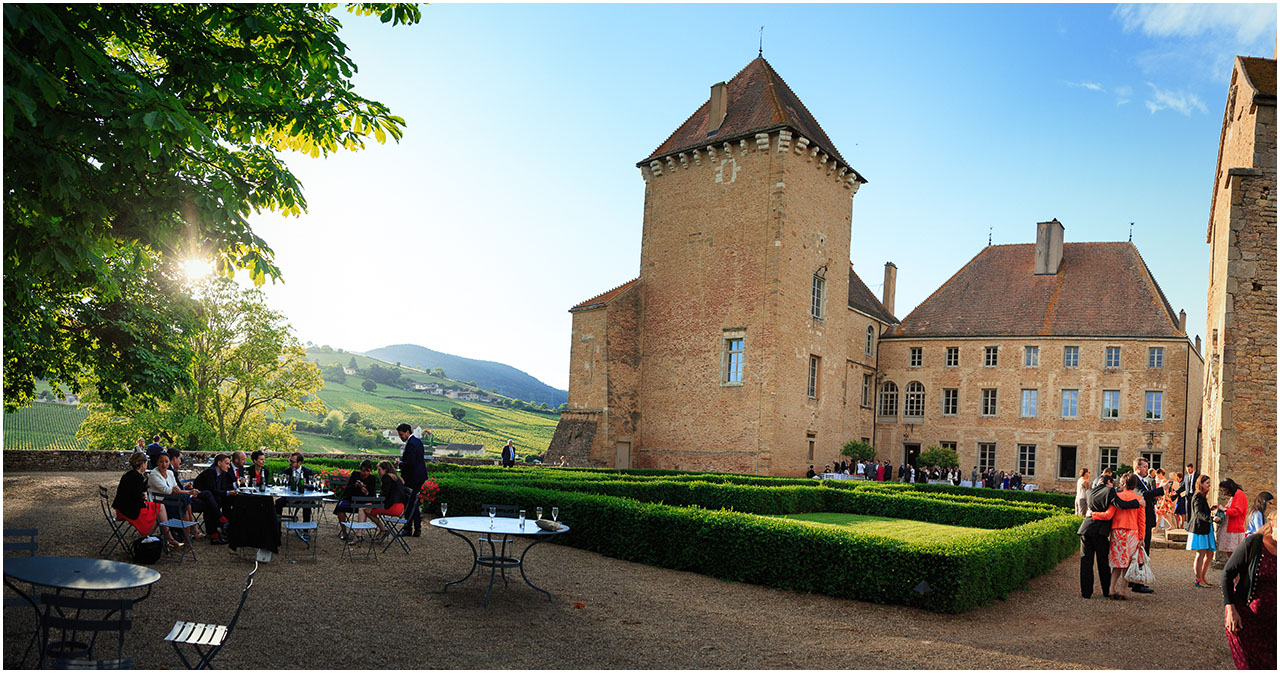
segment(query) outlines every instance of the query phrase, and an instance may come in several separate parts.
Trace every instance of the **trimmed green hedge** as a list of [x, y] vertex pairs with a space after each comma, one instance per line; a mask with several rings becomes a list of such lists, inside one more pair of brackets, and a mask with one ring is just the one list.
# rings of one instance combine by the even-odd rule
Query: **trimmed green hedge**
[[[610, 495], [513, 485], [450, 474], [438, 476], [442, 498], [458, 516], [479, 511], [482, 503], [499, 502], [532, 511], [536, 506], [557, 506], [572, 531], [556, 539], [562, 543], [621, 559], [700, 573], [723, 579], [881, 603], [904, 604], [939, 612], [960, 612], [1003, 597], [1075, 551], [1077, 518], [982, 504], [965, 505], [903, 494], [794, 487], [778, 487], [797, 499], [822, 498], [822, 505], [849, 509], [829, 509], [950, 523], [937, 518], [944, 512], [964, 520], [954, 524], [971, 526], [1000, 508], [1011, 516], [1039, 518], [1015, 527], [957, 538], [943, 543], [916, 543], [833, 527], [724, 510], [674, 506]], [[689, 495], [728, 497], [742, 487], [709, 484], [685, 486]], [[922, 581], [930, 590], [915, 591]]]

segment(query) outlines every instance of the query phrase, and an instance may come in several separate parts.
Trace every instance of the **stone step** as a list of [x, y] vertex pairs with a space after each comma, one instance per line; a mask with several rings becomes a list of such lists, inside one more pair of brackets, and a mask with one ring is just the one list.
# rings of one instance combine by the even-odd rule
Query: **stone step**
[[1183, 529], [1171, 529], [1165, 532], [1165, 537], [1171, 542], [1185, 543], [1188, 537], [1188, 532]]

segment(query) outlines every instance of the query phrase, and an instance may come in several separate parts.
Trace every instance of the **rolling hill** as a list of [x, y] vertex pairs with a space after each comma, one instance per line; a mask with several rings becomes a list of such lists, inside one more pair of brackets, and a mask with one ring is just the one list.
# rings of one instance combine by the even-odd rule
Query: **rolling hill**
[[496, 391], [505, 396], [533, 402], [544, 402], [553, 408], [568, 401], [567, 391], [554, 388], [518, 369], [501, 363], [471, 359], [440, 352], [421, 346], [409, 344], [398, 344], [375, 349], [367, 352], [369, 356], [386, 361], [427, 370], [442, 368], [449, 378], [459, 381], [474, 381], [478, 387]]

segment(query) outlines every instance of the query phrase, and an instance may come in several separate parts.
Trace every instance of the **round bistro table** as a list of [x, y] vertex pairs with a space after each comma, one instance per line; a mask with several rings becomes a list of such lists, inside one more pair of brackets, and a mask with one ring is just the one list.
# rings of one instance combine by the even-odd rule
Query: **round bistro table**
[[[525, 583], [551, 600], [551, 593], [531, 583], [525, 572], [524, 558], [533, 547], [569, 530], [568, 526], [561, 524], [561, 529], [555, 532], [543, 530], [532, 520], [525, 520], [523, 528], [517, 518], [478, 516], [455, 516], [432, 519], [429, 524], [464, 540], [472, 550], [473, 564], [467, 574], [462, 578], [444, 583], [444, 590], [469, 578], [480, 567], [490, 567], [490, 581], [483, 603], [486, 608], [493, 587], [497, 572], [502, 571], [505, 586], [507, 581], [506, 569], [518, 568]], [[506, 554], [506, 544], [513, 538], [527, 538], [531, 542], [518, 557]], [[481, 555], [467, 533], [483, 535], [476, 541], [489, 544], [489, 555]], [[497, 553], [494, 542], [501, 542], [502, 553]]]
[[19, 582], [38, 587], [52, 588], [56, 591], [80, 591], [82, 596], [87, 592], [118, 591], [146, 588], [146, 593], [134, 602], [139, 602], [149, 597], [152, 587], [161, 577], [160, 573], [144, 566], [107, 560], [72, 557], [34, 556], [3, 559], [4, 582], [30, 604], [35, 614], [41, 645], [39, 668], [44, 667], [48, 634], [43, 617], [35, 600], [13, 582]]

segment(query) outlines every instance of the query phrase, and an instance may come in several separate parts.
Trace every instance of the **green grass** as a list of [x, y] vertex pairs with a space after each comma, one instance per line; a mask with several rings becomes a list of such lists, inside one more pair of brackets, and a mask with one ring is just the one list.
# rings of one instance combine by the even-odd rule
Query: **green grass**
[[[77, 440], [75, 436], [79, 426], [89, 413], [87, 408], [51, 403], [36, 403], [13, 413], [5, 413], [3, 419], [4, 449], [81, 449], [87, 447], [87, 440]], [[120, 447], [125, 450], [132, 447]]]
[[920, 521], [854, 514], [821, 512], [785, 515], [778, 518], [783, 518], [809, 522], [817, 524], [854, 529], [860, 532], [874, 534], [906, 541], [921, 542], [942, 542], [965, 536], [986, 534], [990, 532], [983, 529], [958, 526], [934, 524]]
[[358, 453], [363, 448], [369, 449], [371, 453], [399, 455], [399, 449], [387, 443], [373, 447], [357, 447], [337, 438], [304, 432], [294, 432], [295, 436], [301, 441], [301, 446], [297, 449], [305, 453], [331, 453], [335, 454], [346, 453]]

